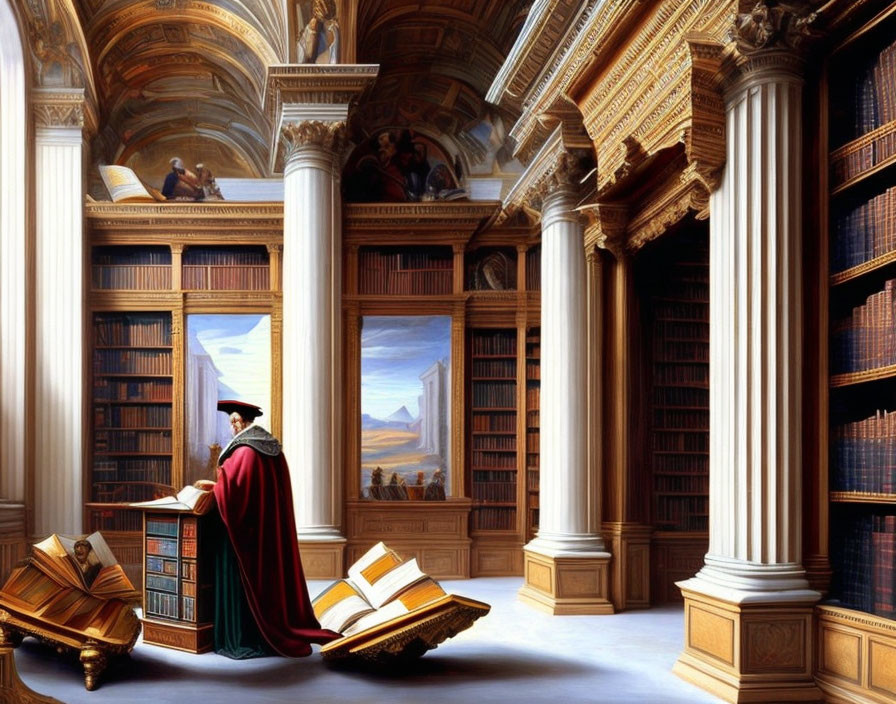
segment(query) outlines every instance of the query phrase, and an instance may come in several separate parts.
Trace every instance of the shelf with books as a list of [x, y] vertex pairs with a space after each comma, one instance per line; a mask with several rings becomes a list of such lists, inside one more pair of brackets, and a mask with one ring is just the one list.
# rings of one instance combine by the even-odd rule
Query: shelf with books
[[879, 493], [859, 491], [831, 491], [829, 494], [830, 501], [836, 503], [863, 503], [891, 505], [896, 506], [896, 492], [884, 493]]
[[526, 379], [525, 398], [525, 420], [526, 434], [525, 438], [526, 500], [526, 537], [528, 541], [534, 538], [538, 529], [540, 499], [539, 495], [540, 457], [540, 328], [530, 328], [526, 334], [526, 350], [525, 375]]
[[470, 473], [470, 495], [473, 500], [471, 515], [471, 526], [474, 531], [498, 531], [515, 529], [517, 520], [518, 465], [517, 406], [517, 329], [471, 329], [468, 334], [469, 360], [468, 397], [471, 433], [469, 437], [467, 454]]
[[704, 225], [693, 222], [646, 248], [639, 260], [636, 276], [644, 334], [640, 345], [650, 397], [644, 405], [642, 450], [646, 472], [633, 480], [636, 492], [642, 496], [640, 507], [653, 529], [651, 549], [651, 593], [653, 601], [680, 600], [680, 592], [673, 584], [683, 576], [682, 566], [701, 562], [708, 540], [709, 480], [709, 272], [708, 231]]
[[145, 245], [141, 246], [96, 246], [92, 248], [91, 275], [91, 285], [94, 290], [167, 290], [171, 288], [172, 280], [172, 263], [171, 252], [168, 246]]
[[526, 278], [526, 289], [529, 291], [540, 291], [541, 283], [541, 245], [539, 244], [528, 249], [526, 253], [526, 268], [525, 272]]
[[270, 258], [266, 246], [190, 246], [182, 253], [182, 285], [184, 290], [248, 290], [261, 291], [270, 289]]
[[827, 76], [828, 154], [830, 181], [827, 229], [829, 246], [828, 285], [828, 456], [829, 546], [832, 575], [829, 596], [840, 606], [892, 619], [896, 616], [893, 575], [896, 569], [896, 405], [893, 401], [896, 384], [896, 130], [896, 94], [891, 89], [896, 79], [896, 5], [890, 5], [842, 44], [828, 62]]
[[358, 253], [358, 292], [362, 295], [449, 295], [453, 293], [454, 271], [454, 256], [451, 246], [413, 246], [399, 247], [361, 246]]
[[212, 622], [214, 603], [212, 556], [209, 552], [215, 530], [214, 517], [197, 515], [188, 511], [161, 510], [144, 507], [144, 581], [143, 586], [144, 642], [196, 653], [205, 652], [213, 648], [213, 627]]
[[172, 428], [173, 368], [173, 348], [171, 338], [171, 314], [167, 312], [105, 312], [93, 314], [93, 363], [90, 504], [88, 508], [88, 520], [93, 530], [140, 531], [140, 515], [120, 504], [151, 499], [170, 492], [172, 480], [173, 436]]

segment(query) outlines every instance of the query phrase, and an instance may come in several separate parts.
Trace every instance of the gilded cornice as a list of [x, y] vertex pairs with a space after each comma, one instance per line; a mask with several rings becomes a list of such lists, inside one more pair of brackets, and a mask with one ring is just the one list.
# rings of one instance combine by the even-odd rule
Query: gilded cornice
[[582, 182], [593, 164], [593, 146], [587, 135], [571, 121], [561, 121], [554, 130], [505, 198], [504, 203], [504, 213], [506, 217], [522, 208], [540, 211], [544, 198], [560, 189], [569, 189], [575, 192], [580, 192]]
[[689, 214], [693, 212], [698, 219], [706, 219], [709, 215], [709, 200], [710, 192], [692, 165], [683, 173], [652, 191], [651, 196], [631, 219], [628, 225], [627, 241], [626, 245], [629, 250], [636, 251], [652, 240], [658, 237]]
[[375, 81], [379, 70], [379, 65], [362, 64], [280, 64], [268, 66], [264, 100], [265, 110], [274, 128], [270, 168], [273, 173], [281, 172], [289, 152], [302, 144], [329, 144], [329, 148], [334, 151], [341, 146], [344, 129], [336, 127], [332, 130], [322, 127], [322, 123], [345, 123], [349, 108]]
[[572, 94], [571, 89], [576, 79], [605, 47], [624, 19], [627, 13], [641, 4], [642, 0], [590, 0], [579, 8], [576, 16], [567, 19], [567, 25], [563, 33], [547, 33], [543, 39], [547, 44], [550, 58], [538, 65], [539, 73], [535, 82], [531, 83], [522, 98], [522, 115], [510, 131], [510, 135], [517, 145], [517, 153], [530, 153], [536, 149], [541, 135], [539, 116], [558, 96]]
[[711, 188], [724, 161], [724, 106], [716, 82], [725, 36], [733, 14], [734, 4], [702, 0], [677, 3], [662, 3], [642, 25], [610, 67], [589, 87], [580, 103], [586, 128], [597, 146], [598, 190], [604, 190], [613, 186], [627, 171], [625, 166], [630, 150], [626, 140], [635, 140], [647, 156], [683, 141], [690, 157], [701, 163], [701, 171]]
[[263, 233], [263, 237], [282, 236], [283, 220], [283, 203], [235, 203], [223, 202], [212, 204], [190, 203], [120, 203], [95, 202], [85, 204], [86, 227], [93, 233], [95, 239], [136, 236], [146, 238], [148, 232], [157, 232], [166, 244], [173, 239], [189, 244], [217, 237], [256, 235]]
[[488, 102], [510, 110], [516, 114], [520, 113], [530, 88], [551, 60], [580, 3], [570, 0], [535, 0], [528, 12], [526, 21], [510, 53], [499, 70], [486, 96]]
[[71, 127], [82, 128], [89, 134], [95, 134], [97, 127], [97, 116], [91, 105], [85, 98], [85, 89], [65, 88], [36, 88], [32, 91], [31, 99], [34, 122], [36, 127], [50, 128], [59, 127]]
[[496, 201], [476, 202], [445, 202], [346, 204], [343, 209], [344, 240], [346, 244], [366, 242], [372, 237], [385, 243], [396, 242], [396, 231], [408, 239], [432, 237], [443, 243], [465, 242], [500, 210], [500, 203]]
[[584, 235], [585, 248], [589, 249], [596, 246], [610, 251], [618, 256], [624, 252], [627, 227], [629, 219], [628, 205], [622, 203], [591, 203], [578, 208], [587, 219]]

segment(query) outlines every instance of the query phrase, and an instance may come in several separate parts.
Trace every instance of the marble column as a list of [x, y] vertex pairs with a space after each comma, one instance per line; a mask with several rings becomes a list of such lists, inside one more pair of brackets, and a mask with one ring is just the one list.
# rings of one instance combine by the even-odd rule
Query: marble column
[[692, 579], [679, 583], [686, 600], [686, 644], [675, 671], [731, 701], [813, 701], [820, 697], [812, 679], [812, 606], [821, 596], [810, 589], [801, 562], [802, 413], [801, 394], [802, 301], [801, 192], [802, 148], [801, 61], [791, 49], [779, 47], [743, 52], [729, 70], [725, 93], [727, 144], [726, 162], [720, 186], [711, 196], [710, 259], [710, 512], [709, 549], [703, 569]]
[[289, 146], [284, 171], [283, 318], [283, 443], [291, 468], [297, 526], [301, 540], [345, 542], [338, 526], [340, 522], [339, 477], [336, 447], [341, 425], [336, 415], [340, 370], [336, 363], [340, 346], [340, 280], [341, 222], [336, 153], [345, 122], [304, 121], [283, 127]]
[[296, 524], [306, 578], [342, 578], [346, 538], [343, 534], [343, 431], [344, 427], [342, 349], [342, 212], [339, 179], [349, 105], [376, 79], [378, 65], [300, 65], [268, 66], [267, 95], [270, 111], [277, 121], [270, 168], [284, 173], [284, 225], [281, 276], [283, 295], [282, 349], [282, 444], [290, 466]]
[[25, 463], [25, 435], [21, 429], [25, 418], [27, 265], [26, 260], [26, 223], [27, 181], [22, 167], [26, 162], [27, 134], [27, 107], [24, 59], [15, 17], [8, 3], [0, 1], [0, 233], [0, 366], [0, 467], [0, 498], [22, 503], [26, 498]]
[[594, 475], [588, 453], [588, 334], [586, 321], [588, 306], [583, 217], [576, 211], [580, 158], [567, 150], [562, 129], [557, 130], [521, 178], [522, 189], [528, 186], [541, 211], [541, 337], [539, 527], [536, 537], [524, 547], [525, 583], [518, 594], [523, 601], [554, 614], [593, 614], [613, 612], [607, 597], [609, 556], [600, 533], [598, 478]]
[[35, 89], [32, 99], [37, 127], [35, 131], [35, 253], [34, 430], [35, 502], [35, 535], [39, 537], [54, 533], [82, 533], [82, 485], [84, 434], [88, 427], [85, 420], [84, 396], [85, 361], [83, 356], [84, 318], [84, 251], [83, 240], [84, 116], [83, 91]]

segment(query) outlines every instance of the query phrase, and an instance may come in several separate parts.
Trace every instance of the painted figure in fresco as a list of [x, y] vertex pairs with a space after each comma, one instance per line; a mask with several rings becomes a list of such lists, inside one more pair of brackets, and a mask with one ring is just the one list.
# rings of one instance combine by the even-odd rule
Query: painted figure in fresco
[[85, 585], [89, 588], [94, 581], [102, 566], [101, 562], [93, 551], [93, 547], [89, 541], [85, 539], [80, 539], [74, 543], [73, 548], [75, 563], [79, 569], [83, 577]]
[[357, 151], [355, 158], [347, 168], [343, 182], [347, 202], [400, 202], [454, 199], [466, 196], [466, 192], [459, 188], [451, 167], [430, 151], [431, 143], [437, 151], [438, 147], [410, 129], [384, 129], [369, 138]]
[[313, 0], [310, 17], [300, 33], [297, 44], [297, 63], [338, 63], [339, 57], [340, 31], [334, 8], [329, 0]]
[[196, 173], [197, 179], [203, 192], [203, 200], [224, 200], [219, 187], [217, 185], [213, 173], [201, 162], [196, 165]]
[[216, 409], [229, 415], [233, 437], [220, 454], [217, 482], [201, 480], [195, 486], [214, 492], [223, 529], [215, 560], [215, 651], [235, 659], [277, 655], [299, 657], [311, 654], [311, 643], [325, 643], [340, 637], [337, 633], [320, 628], [310, 601], [299, 555], [288, 467], [278, 440], [253, 421], [263, 413], [259, 407], [239, 401], [222, 400]]
[[203, 200], [204, 194], [199, 179], [195, 174], [185, 168], [182, 159], [175, 157], [170, 160], [172, 171], [166, 176], [162, 190], [162, 195], [169, 200]]

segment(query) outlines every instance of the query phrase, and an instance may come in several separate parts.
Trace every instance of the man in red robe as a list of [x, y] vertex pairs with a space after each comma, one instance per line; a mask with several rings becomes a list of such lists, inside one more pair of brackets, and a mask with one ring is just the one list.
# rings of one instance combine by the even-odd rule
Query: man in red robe
[[228, 540], [222, 540], [216, 566], [215, 650], [234, 659], [274, 654], [292, 657], [306, 656], [313, 652], [309, 643], [326, 643], [341, 636], [320, 627], [313, 611], [300, 561], [288, 467], [277, 439], [253, 421], [263, 413], [257, 406], [237, 401], [219, 401], [217, 409], [228, 414], [234, 435], [220, 455], [217, 480], [213, 489]]

